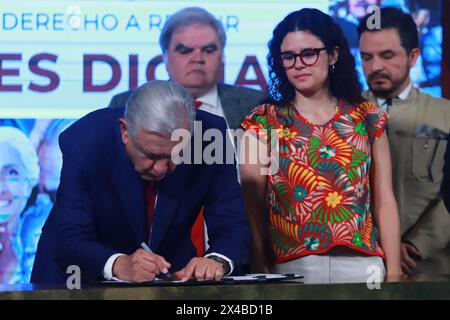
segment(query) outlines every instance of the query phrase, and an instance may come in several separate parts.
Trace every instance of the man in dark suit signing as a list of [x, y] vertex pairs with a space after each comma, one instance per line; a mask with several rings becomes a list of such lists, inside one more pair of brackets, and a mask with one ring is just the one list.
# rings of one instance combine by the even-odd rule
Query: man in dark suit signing
[[[38, 246], [31, 282], [41, 284], [64, 283], [67, 278], [66, 269], [73, 264], [80, 268], [83, 282], [114, 278], [133, 281], [150, 281], [160, 274], [172, 272], [175, 279], [220, 279], [247, 260], [249, 232], [245, 217], [235, 163], [181, 163], [176, 167], [172, 153], [179, 144], [170, 138], [178, 128], [193, 133], [195, 116], [201, 122], [203, 131], [211, 128], [220, 129], [222, 137], [226, 137], [224, 120], [219, 117], [201, 111], [195, 112], [192, 96], [183, 87], [172, 82], [152, 81], [135, 90], [128, 100], [126, 108], [108, 108], [95, 111], [82, 118], [61, 134], [60, 145], [63, 155], [63, 165], [56, 203], [44, 227]], [[203, 207], [209, 235], [209, 249], [205, 256], [197, 257], [190, 235], [192, 226], [201, 207]], [[138, 248], [142, 242], [148, 243], [152, 253]], [[205, 143], [201, 143], [200, 153], [206, 148]]]
[[[166, 69], [171, 80], [185, 87], [192, 95], [199, 110], [205, 111], [224, 118], [229, 129], [238, 129], [243, 118], [264, 99], [265, 95], [263, 92], [247, 88], [219, 83], [221, 72], [224, 62], [224, 51], [226, 43], [226, 34], [222, 23], [206, 10], [198, 7], [187, 7], [176, 12], [166, 21], [160, 34], [159, 43], [163, 56]], [[198, 252], [201, 255], [205, 248], [202, 225], [202, 216], [200, 215], [194, 228], [192, 236], [196, 244]], [[111, 107], [123, 106], [132, 91], [127, 91], [113, 97], [109, 105]]]

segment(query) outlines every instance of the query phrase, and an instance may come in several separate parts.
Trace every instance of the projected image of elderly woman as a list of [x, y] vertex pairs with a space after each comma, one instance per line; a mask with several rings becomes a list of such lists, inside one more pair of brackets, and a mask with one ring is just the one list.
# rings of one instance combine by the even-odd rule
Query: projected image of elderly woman
[[59, 148], [58, 141], [60, 133], [68, 127], [75, 120], [63, 119], [53, 119], [48, 123], [41, 141], [38, 146], [37, 151], [39, 159], [40, 174], [38, 187], [39, 191], [33, 204], [26, 209], [22, 214], [21, 222], [18, 228], [17, 236], [20, 241], [20, 245], [22, 254], [20, 263], [21, 265], [22, 278], [21, 282], [26, 283], [30, 282], [31, 273], [35, 258], [38, 242], [40, 238], [44, 224], [56, 199], [56, 192], [59, 184], [62, 165], [62, 154]]
[[20, 270], [19, 266], [20, 254], [20, 247], [17, 240], [17, 229], [20, 221], [21, 215], [27, 206], [33, 187], [38, 183], [39, 173], [38, 159], [35, 151], [26, 135], [16, 128], [8, 127], [0, 127], [0, 283], [14, 283], [20, 281]]

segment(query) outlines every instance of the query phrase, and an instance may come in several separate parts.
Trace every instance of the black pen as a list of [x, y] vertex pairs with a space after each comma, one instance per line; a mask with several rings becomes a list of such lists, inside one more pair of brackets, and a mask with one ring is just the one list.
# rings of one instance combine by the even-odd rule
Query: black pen
[[[145, 242], [143, 242], [142, 241], [141, 246], [146, 252], [153, 253], [153, 252]], [[172, 278], [172, 276], [170, 272], [168, 270], [167, 273], [162, 273], [163, 277], [164, 275], [165, 280], [171, 280]]]

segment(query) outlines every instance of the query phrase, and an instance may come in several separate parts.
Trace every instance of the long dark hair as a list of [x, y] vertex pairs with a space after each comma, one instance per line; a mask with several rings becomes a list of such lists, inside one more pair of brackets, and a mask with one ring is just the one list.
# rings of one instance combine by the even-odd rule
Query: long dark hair
[[277, 104], [285, 104], [291, 102], [295, 96], [295, 90], [288, 80], [284, 69], [281, 64], [280, 57], [280, 51], [281, 43], [288, 32], [302, 31], [309, 32], [320, 39], [324, 44], [329, 54], [332, 54], [335, 47], [338, 47], [339, 56], [335, 66], [334, 72], [330, 70], [328, 77], [329, 81], [330, 89], [333, 96], [339, 99], [344, 99], [350, 103], [354, 103], [362, 101], [361, 93], [362, 89], [357, 72], [355, 68], [355, 60], [350, 51], [348, 44], [340, 27], [334, 22], [330, 16], [316, 9], [305, 8], [291, 13], [282, 20], [276, 27], [273, 32], [273, 36], [269, 43], [269, 53], [267, 57], [269, 69], [269, 76], [270, 80], [269, 89], [269, 94], [271, 102]]

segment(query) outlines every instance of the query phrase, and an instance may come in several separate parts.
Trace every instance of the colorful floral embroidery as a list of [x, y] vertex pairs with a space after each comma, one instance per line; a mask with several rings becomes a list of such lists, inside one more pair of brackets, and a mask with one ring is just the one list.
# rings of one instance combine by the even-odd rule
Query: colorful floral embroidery
[[335, 246], [342, 245], [374, 255], [384, 256], [376, 240], [376, 231], [372, 222], [370, 199], [370, 188], [371, 144], [383, 133], [387, 119], [386, 114], [372, 103], [366, 102], [355, 105], [340, 101], [335, 117], [324, 125], [316, 125], [305, 119], [291, 106], [260, 105], [242, 123], [243, 129], [253, 129], [259, 138], [267, 143], [272, 135], [271, 130], [279, 136], [279, 171], [268, 177], [268, 201], [270, 224], [270, 234], [276, 262], [284, 262], [304, 255], [324, 253]]

